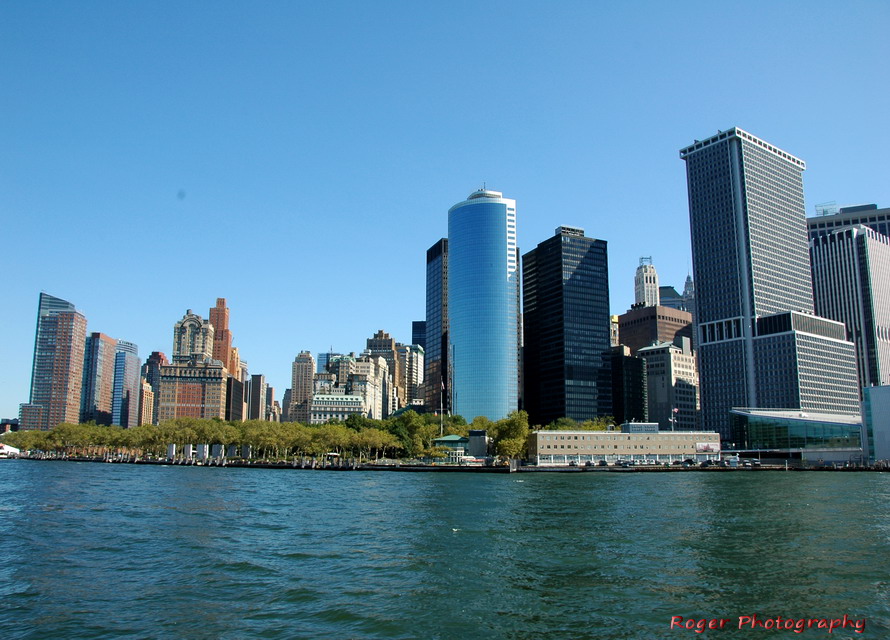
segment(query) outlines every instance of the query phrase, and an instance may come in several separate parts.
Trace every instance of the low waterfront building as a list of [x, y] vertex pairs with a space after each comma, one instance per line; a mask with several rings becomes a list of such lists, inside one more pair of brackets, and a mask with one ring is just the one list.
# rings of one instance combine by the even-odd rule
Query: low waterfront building
[[721, 448], [720, 435], [716, 432], [689, 432], [651, 431], [635, 432], [613, 431], [583, 431], [544, 430], [533, 432], [529, 439], [528, 457], [531, 462], [544, 466], [577, 464], [628, 461], [653, 461], [660, 464], [690, 459], [696, 462], [719, 459]]
[[786, 461], [804, 465], [864, 463], [868, 453], [863, 448], [862, 423], [859, 415], [835, 413], [819, 413], [808, 411], [780, 409], [734, 408], [730, 411], [731, 441], [726, 448], [737, 450], [742, 457], [753, 457], [779, 462]]
[[451, 463], [459, 463], [462, 459], [468, 455], [470, 438], [454, 434], [436, 438], [433, 442], [435, 447], [445, 448], [447, 461]]
[[890, 462], [890, 385], [867, 387], [863, 389], [862, 412], [863, 441], [867, 443], [866, 447], [870, 462]]

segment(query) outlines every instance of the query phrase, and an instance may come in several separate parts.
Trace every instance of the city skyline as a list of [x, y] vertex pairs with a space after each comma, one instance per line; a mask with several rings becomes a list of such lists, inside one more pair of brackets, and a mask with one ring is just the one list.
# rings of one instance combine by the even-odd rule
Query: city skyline
[[[299, 352], [360, 351], [367, 336], [381, 327], [400, 342], [410, 342], [411, 321], [424, 318], [424, 251], [446, 234], [448, 205], [484, 182], [516, 199], [522, 216], [516, 245], [525, 253], [561, 225], [576, 226], [609, 243], [611, 313], [623, 314], [633, 301], [633, 275], [641, 255], [652, 256], [661, 283], [681, 290], [691, 264], [685, 180], [675, 152], [695, 135], [739, 125], [807, 160], [806, 215], [819, 203], [890, 205], [885, 149], [890, 134], [877, 125], [887, 100], [889, 44], [881, 36], [890, 21], [890, 7], [869, 3], [801, 8], [761, 4], [722, 14], [723, 20], [757, 23], [758, 30], [711, 30], [721, 13], [707, 6], [612, 8], [561, 5], [543, 12], [523, 4], [405, 10], [397, 4], [371, 10], [363, 6], [251, 8], [248, 14], [224, 3], [210, 21], [198, 7], [151, 8], [100, 3], [81, 8], [7, 5], [0, 8], [0, 51], [6, 61], [7, 115], [0, 127], [9, 150], [0, 161], [4, 195], [0, 207], [9, 248], [3, 298], [7, 310], [0, 350], [0, 417], [15, 417], [28, 394], [34, 335], [34, 300], [41, 291], [72, 302], [89, 318], [88, 330], [133, 341], [143, 353], [170, 352], [169, 327], [188, 308], [207, 310], [219, 296], [228, 299], [233, 344], [250, 368], [282, 392], [288, 385], [291, 362]], [[270, 305], [290, 320], [286, 341], [264, 329]], [[472, 90], [480, 76], [505, 88], [509, 99]], [[352, 284], [373, 265], [376, 295]], [[314, 314], [318, 300], [361, 313]], [[474, 28], [478, 16], [498, 17], [498, 31]], [[793, 70], [785, 65], [774, 41], [797, 53]], [[394, 190], [407, 184], [423, 198], [392, 198]], [[356, 292], [345, 300], [330, 293], [331, 283]], [[193, 266], [204, 276], [176, 284]], [[505, 145], [480, 145], [485, 138], [505, 140]]]

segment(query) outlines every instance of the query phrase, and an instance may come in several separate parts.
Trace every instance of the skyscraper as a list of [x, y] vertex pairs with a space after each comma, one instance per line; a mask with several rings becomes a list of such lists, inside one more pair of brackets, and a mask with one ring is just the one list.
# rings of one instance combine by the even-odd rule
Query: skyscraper
[[856, 345], [858, 371], [860, 388], [890, 384], [890, 294], [886, 291], [890, 278], [890, 238], [863, 225], [837, 228], [826, 235], [818, 235], [810, 241], [815, 307], [818, 315], [845, 323], [846, 337]]
[[159, 380], [155, 398], [158, 409], [156, 419], [159, 422], [180, 417], [211, 418], [226, 419], [228, 402], [227, 396], [229, 372], [223, 364], [213, 358], [214, 326], [188, 309], [185, 316], [174, 325], [173, 363], [159, 366]]
[[636, 355], [639, 349], [661, 342], [678, 343], [684, 337], [692, 340], [693, 334], [692, 316], [689, 312], [663, 306], [639, 307], [635, 306], [618, 317], [619, 333], [619, 343], [629, 347], [632, 355]]
[[209, 310], [209, 322], [214, 328], [212, 357], [217, 360], [223, 363], [231, 375], [238, 375], [239, 373], [233, 361], [232, 346], [232, 337], [229, 327], [229, 310], [226, 305], [226, 298], [217, 298], [216, 302], [216, 306]]
[[450, 359], [453, 411], [470, 421], [478, 415], [497, 421], [518, 408], [519, 286], [516, 235], [516, 206], [514, 200], [504, 198], [500, 192], [482, 189], [470, 194], [467, 199], [450, 208], [448, 222], [448, 304]]
[[411, 344], [420, 346], [421, 348], [425, 349], [426, 335], [426, 320], [422, 321], [412, 321], [412, 340]]
[[656, 306], [660, 304], [659, 295], [659, 282], [657, 272], [653, 264], [651, 257], [641, 257], [640, 262], [635, 274], [635, 304], [647, 307]]
[[20, 407], [20, 429], [35, 429], [48, 430], [63, 422], [77, 423], [80, 416], [87, 320], [71, 303], [41, 292], [39, 300], [30, 396], [29, 403]]
[[112, 409], [114, 389], [115, 355], [117, 340], [101, 333], [94, 332], [87, 337], [85, 350], [80, 419], [84, 423], [92, 421], [102, 425], [112, 425]]
[[214, 347], [214, 329], [213, 325], [188, 309], [184, 317], [174, 325], [174, 348], [172, 356], [173, 363], [187, 361], [194, 358], [201, 360], [213, 357]]
[[434, 412], [450, 413], [450, 383], [448, 376], [448, 238], [442, 238], [426, 251], [426, 312], [424, 377], [425, 401], [427, 408]]
[[372, 355], [383, 357], [387, 362], [389, 378], [386, 382], [385, 393], [390, 399], [384, 409], [384, 418], [407, 404], [406, 378], [399, 357], [396, 341], [386, 332], [380, 330], [371, 338], [367, 339], [366, 343], [367, 347], [366, 352]]
[[304, 350], [296, 357], [292, 366], [292, 381], [289, 414], [289, 420], [309, 424], [312, 399], [314, 390], [313, 385], [315, 369], [314, 359], [310, 352]]
[[140, 390], [140, 361], [136, 344], [118, 339], [115, 351], [114, 382], [112, 409], [112, 423], [127, 428], [138, 426], [140, 417], [138, 409]]
[[[147, 359], [142, 368], [142, 376], [151, 387], [153, 406], [151, 414], [153, 424], [158, 424], [159, 410], [158, 406], [160, 397], [159, 388], [161, 373], [161, 367], [166, 366], [170, 363], [163, 352], [153, 351]], [[145, 408], [143, 407], [141, 413], [147, 415]]]
[[[679, 156], [686, 162], [695, 288], [703, 428], [719, 430], [726, 440], [731, 440], [728, 413], [732, 407], [794, 408], [820, 410], [827, 404], [837, 412], [856, 412], [856, 402], [851, 403], [849, 371], [852, 344], [838, 339], [834, 324], [814, 317], [805, 217], [802, 177], [805, 162], [739, 128], [733, 128], [682, 149]], [[826, 355], [836, 366], [825, 369], [818, 365]], [[787, 405], [766, 404], [779, 401]]]
[[580, 421], [613, 414], [608, 354], [610, 347], [611, 317], [609, 311], [607, 242], [585, 237], [583, 228], [559, 227], [554, 235], [523, 256], [524, 382], [524, 408], [528, 411], [531, 424], [546, 425], [563, 416]]
[[248, 419], [253, 420], [266, 420], [266, 399], [267, 385], [264, 374], [252, 374], [249, 386], [249, 396]]

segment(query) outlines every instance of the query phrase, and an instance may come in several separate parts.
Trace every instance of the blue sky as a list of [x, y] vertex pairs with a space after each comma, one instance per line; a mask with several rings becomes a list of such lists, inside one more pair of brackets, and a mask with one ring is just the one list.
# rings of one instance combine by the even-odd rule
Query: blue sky
[[517, 200], [519, 245], [526, 252], [566, 223], [609, 242], [611, 308], [622, 313], [633, 300], [633, 274], [640, 256], [652, 256], [662, 283], [681, 287], [691, 265], [684, 167], [678, 149], [731, 126], [739, 126], [808, 161], [804, 179], [809, 215], [817, 202], [890, 204], [890, 39], [890, 4], [883, 2], [398, 2], [376, 2], [7, 2], [0, 4], [0, 218], [4, 251], [0, 353], [0, 417], [15, 417], [28, 396], [38, 294], [42, 290], [77, 304], [94, 330], [135, 342], [143, 358], [154, 350], [171, 352], [173, 324], [190, 308], [205, 316], [217, 297], [228, 298], [234, 342], [254, 373], [265, 373], [279, 398], [290, 381], [290, 363], [300, 350], [360, 351], [378, 328], [408, 343], [412, 319], [424, 319], [425, 250], [447, 232], [447, 209], [483, 183]]

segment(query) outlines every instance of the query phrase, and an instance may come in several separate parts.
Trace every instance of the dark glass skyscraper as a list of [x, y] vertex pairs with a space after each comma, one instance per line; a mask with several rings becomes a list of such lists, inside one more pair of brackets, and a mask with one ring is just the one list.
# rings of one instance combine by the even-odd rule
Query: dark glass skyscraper
[[450, 413], [449, 381], [447, 376], [448, 362], [448, 238], [442, 238], [427, 250], [426, 265], [426, 302], [424, 379], [425, 395], [425, 403], [430, 411]]
[[531, 424], [544, 425], [563, 416], [581, 421], [612, 414], [611, 379], [608, 357], [610, 346], [610, 323], [607, 248], [606, 241], [585, 237], [583, 229], [559, 227], [554, 235], [523, 256], [524, 348], [524, 408], [528, 411]]

